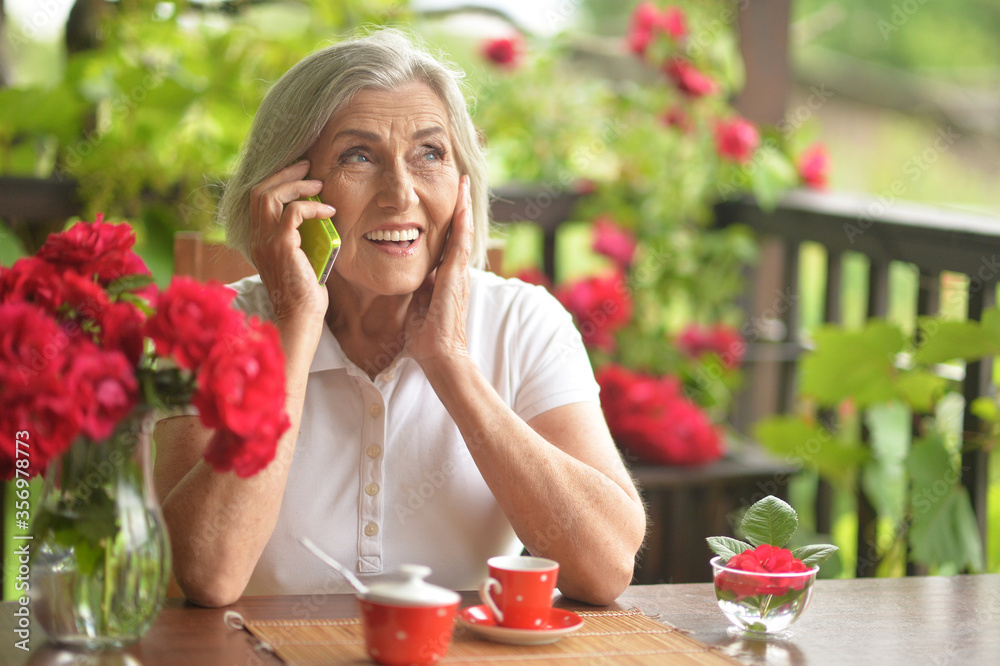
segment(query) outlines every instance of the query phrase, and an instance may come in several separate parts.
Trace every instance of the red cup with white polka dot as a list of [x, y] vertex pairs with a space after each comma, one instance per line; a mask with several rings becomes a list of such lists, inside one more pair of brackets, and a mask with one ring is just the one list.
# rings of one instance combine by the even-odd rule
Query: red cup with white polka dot
[[480, 587], [479, 593], [483, 602], [490, 610], [499, 626], [510, 628], [529, 629], [544, 629], [548, 624], [559, 567], [559, 563], [551, 559], [523, 556], [498, 556], [488, 559], [489, 576]]
[[436, 663], [447, 651], [452, 639], [455, 615], [461, 599], [459, 594], [451, 590], [430, 584], [423, 580], [432, 573], [429, 567], [409, 564], [400, 566], [399, 572], [406, 578], [401, 582], [385, 582], [371, 585], [366, 595], [358, 595], [361, 610], [367, 652], [374, 661], [391, 666], [408, 664], [427, 665]]

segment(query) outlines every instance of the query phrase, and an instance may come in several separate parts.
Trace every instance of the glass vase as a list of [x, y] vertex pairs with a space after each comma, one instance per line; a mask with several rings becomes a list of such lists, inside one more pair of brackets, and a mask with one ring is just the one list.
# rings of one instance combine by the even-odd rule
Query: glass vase
[[97, 650], [120, 648], [137, 640], [150, 628], [165, 598], [170, 566], [169, 539], [152, 483], [151, 439], [155, 412], [142, 406], [133, 411], [105, 441], [94, 441], [81, 437], [47, 469], [41, 496], [33, 524], [30, 600], [32, 616], [55, 643], [80, 649]]
[[805, 572], [785, 573], [766, 573], [745, 571], [726, 567], [721, 557], [716, 556], [711, 561], [715, 589], [719, 607], [733, 625], [729, 628], [731, 634], [745, 638], [765, 638], [788, 639], [792, 633], [786, 629], [804, 613], [812, 597], [813, 587], [819, 567], [813, 567]]

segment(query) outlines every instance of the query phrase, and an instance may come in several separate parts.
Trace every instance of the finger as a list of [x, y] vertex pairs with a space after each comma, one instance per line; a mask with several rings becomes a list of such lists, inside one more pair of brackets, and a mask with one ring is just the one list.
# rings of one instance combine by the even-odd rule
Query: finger
[[258, 196], [262, 193], [267, 191], [284, 182], [302, 180], [307, 176], [309, 169], [311, 163], [307, 160], [303, 159], [292, 164], [277, 171], [259, 183], [251, 189], [251, 197]]
[[282, 224], [291, 229], [298, 229], [306, 219], [332, 218], [335, 214], [337, 210], [332, 206], [321, 202], [317, 202], [309, 200], [296, 200], [285, 206], [282, 215]]
[[443, 264], [452, 264], [464, 269], [467, 265], [471, 254], [473, 238], [473, 231], [470, 183], [468, 175], [463, 175], [460, 184], [458, 198], [445, 253]]
[[277, 222], [280, 218], [283, 206], [298, 199], [319, 194], [323, 187], [322, 181], [303, 178], [308, 174], [309, 164], [305, 159], [278, 171], [256, 185], [250, 190], [251, 209], [256, 215], [257, 220], [262, 222], [269, 221]]
[[262, 193], [260, 200], [261, 211], [271, 215], [265, 219], [279, 220], [287, 204], [319, 194], [323, 187], [322, 181], [314, 180], [295, 180], [281, 183]]

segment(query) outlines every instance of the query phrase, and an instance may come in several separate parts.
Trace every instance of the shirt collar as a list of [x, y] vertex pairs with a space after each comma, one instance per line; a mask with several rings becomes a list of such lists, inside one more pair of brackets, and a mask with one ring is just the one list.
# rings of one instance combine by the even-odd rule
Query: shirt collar
[[[327, 325], [323, 325], [320, 339], [309, 370], [310, 374], [330, 370], [346, 369], [349, 375], [356, 375], [367, 379], [369, 375], [347, 358], [338, 341]], [[409, 354], [405, 349], [395, 358], [383, 372], [394, 371], [405, 358], [409, 358]]]
[[327, 370], [344, 369], [354, 365], [346, 357], [336, 338], [324, 323], [321, 336], [309, 370], [310, 374]]

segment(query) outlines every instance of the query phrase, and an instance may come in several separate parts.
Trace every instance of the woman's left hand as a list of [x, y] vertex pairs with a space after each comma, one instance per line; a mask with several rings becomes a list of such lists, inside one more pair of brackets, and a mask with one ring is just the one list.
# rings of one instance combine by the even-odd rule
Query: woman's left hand
[[450, 230], [441, 262], [415, 293], [410, 305], [406, 326], [406, 350], [421, 365], [436, 359], [452, 359], [468, 355], [466, 340], [466, 317], [470, 291], [469, 263], [473, 241], [473, 225], [469, 176], [463, 175], [460, 180], [458, 195]]

